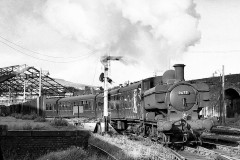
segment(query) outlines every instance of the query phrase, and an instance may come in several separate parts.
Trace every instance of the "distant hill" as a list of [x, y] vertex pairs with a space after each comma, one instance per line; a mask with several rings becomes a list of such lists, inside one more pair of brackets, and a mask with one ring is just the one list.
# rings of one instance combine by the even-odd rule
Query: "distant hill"
[[74, 88], [83, 90], [85, 87], [86, 86], [90, 87], [94, 87], [96, 86], [91, 86], [83, 84], [77, 83], [72, 82], [61, 79], [54, 78], [54, 80], [64, 86], [70, 87], [74, 87]]

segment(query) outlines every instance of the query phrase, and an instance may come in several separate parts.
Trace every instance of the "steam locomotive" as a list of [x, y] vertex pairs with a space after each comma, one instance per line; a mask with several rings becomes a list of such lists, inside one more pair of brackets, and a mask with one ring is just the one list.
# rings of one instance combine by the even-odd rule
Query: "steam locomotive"
[[160, 77], [152, 77], [122, 88], [110, 91], [110, 98], [109, 102], [112, 125], [119, 130], [128, 130], [135, 133], [142, 134], [146, 136], [154, 138], [164, 144], [173, 145], [187, 143], [197, 144], [201, 143], [200, 136], [202, 130], [211, 130], [214, 124], [213, 119], [201, 119], [200, 111], [205, 107], [209, 105], [210, 98], [208, 85], [204, 83], [199, 83], [193, 84], [189, 83], [184, 80], [184, 64], [174, 64], [175, 70], [168, 70]]
[[[201, 119], [200, 111], [205, 107], [209, 105], [210, 98], [208, 85], [204, 83], [190, 83], [184, 80], [184, 64], [174, 64], [175, 70], [167, 70], [162, 76], [152, 77], [121, 87], [109, 90], [108, 98], [109, 102], [108, 108], [111, 125], [118, 131], [126, 131], [150, 137], [166, 145], [172, 145], [189, 143], [196, 144], [201, 143], [200, 136], [202, 130], [211, 130], [214, 124], [211, 119]], [[103, 94], [95, 94], [70, 97], [50, 99], [44, 99], [42, 107], [43, 105], [42, 111], [46, 117], [54, 117], [58, 116], [65, 117], [74, 117], [103, 118]]]

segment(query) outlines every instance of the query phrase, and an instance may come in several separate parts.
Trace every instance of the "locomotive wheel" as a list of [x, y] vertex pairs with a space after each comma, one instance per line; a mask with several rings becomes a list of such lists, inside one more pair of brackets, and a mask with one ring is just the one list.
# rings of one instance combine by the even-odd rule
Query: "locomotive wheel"
[[168, 147], [169, 145], [170, 140], [170, 136], [165, 135], [167, 134], [162, 133], [162, 141], [163, 145]]
[[163, 135], [163, 141], [166, 145], [167, 141], [167, 137], [164, 133]]

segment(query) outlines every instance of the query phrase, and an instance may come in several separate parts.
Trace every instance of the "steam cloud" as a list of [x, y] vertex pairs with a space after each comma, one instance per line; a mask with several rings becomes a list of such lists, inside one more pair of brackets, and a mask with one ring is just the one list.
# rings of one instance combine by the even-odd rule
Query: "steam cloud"
[[[52, 30], [64, 38], [75, 42], [87, 49], [96, 50], [100, 50], [103, 56], [108, 51], [113, 55], [124, 56], [132, 63], [136, 62], [141, 63], [153, 68], [161, 67], [167, 65], [167, 60], [173, 57], [180, 56], [188, 47], [197, 43], [200, 39], [200, 33], [197, 28], [199, 17], [195, 10], [195, 5], [192, 0], [104, 0], [55, 0], [37, 1], [27, 0], [15, 3], [14, 1], [4, 0], [0, 5], [5, 5], [12, 6], [13, 10], [9, 11], [2, 11], [2, 14], [10, 16], [14, 14], [14, 7], [22, 6], [18, 10], [20, 19], [11, 21], [18, 21], [18, 25], [23, 21], [28, 22], [29, 19], [34, 19], [35, 25], [33, 26], [44, 27], [48, 34]], [[34, 24], [27, 24], [31, 26]], [[0, 24], [4, 26], [6, 24]]]

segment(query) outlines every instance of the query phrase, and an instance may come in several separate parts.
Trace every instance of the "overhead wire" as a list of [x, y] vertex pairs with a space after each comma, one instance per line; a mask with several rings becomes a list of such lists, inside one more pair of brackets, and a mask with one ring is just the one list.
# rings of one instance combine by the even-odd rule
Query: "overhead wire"
[[71, 57], [67, 57], [53, 56], [44, 54], [34, 51], [31, 50], [21, 46], [22, 45], [19, 45], [7, 39], [0, 35], [0, 38], [18, 47], [25, 50], [33, 53], [36, 54], [48, 57], [53, 58], [57, 58], [68, 59], [79, 58], [80, 56]]
[[54, 61], [40, 58], [33, 56], [22, 51], [13, 47], [10, 45], [0, 40], [1, 43], [20, 53], [30, 57], [34, 58], [38, 60], [50, 62], [55, 63], [67, 63], [76, 62], [87, 58], [91, 56], [96, 52], [99, 50], [92, 50], [87, 54], [89, 55], [83, 55], [86, 57], [79, 57], [79, 59], [77, 59], [69, 61]]
[[240, 52], [240, 50], [227, 50], [223, 51], [217, 50], [208, 50], [210, 51], [205, 50], [201, 51], [202, 50], [198, 51], [189, 51], [187, 52], [196, 53], [229, 53]]

